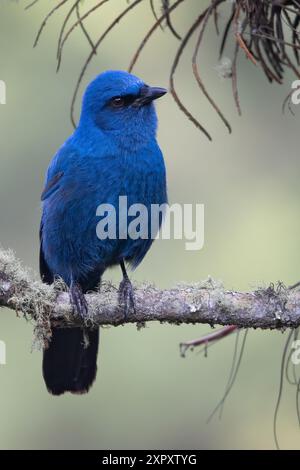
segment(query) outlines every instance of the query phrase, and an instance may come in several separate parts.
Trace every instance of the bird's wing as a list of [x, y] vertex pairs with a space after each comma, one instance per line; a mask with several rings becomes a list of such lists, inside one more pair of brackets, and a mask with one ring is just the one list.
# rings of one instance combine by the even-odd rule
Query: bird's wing
[[42, 281], [48, 284], [52, 284], [54, 281], [54, 277], [45, 259], [42, 246], [42, 238], [43, 226], [43, 222], [41, 221], [39, 236], [40, 234], [40, 249], [39, 262], [40, 274]]
[[47, 181], [46, 185], [43, 191], [41, 196], [41, 200], [44, 201], [45, 200], [59, 188], [59, 183], [64, 173], [61, 171], [54, 174], [54, 176], [48, 181]]

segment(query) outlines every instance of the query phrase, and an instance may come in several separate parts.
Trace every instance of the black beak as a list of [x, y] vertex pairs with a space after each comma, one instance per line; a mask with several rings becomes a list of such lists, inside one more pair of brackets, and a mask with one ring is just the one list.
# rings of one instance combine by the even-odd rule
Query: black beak
[[167, 90], [163, 88], [157, 87], [144, 86], [141, 88], [140, 95], [135, 100], [133, 104], [134, 106], [139, 107], [149, 104], [154, 100], [155, 100], [161, 97], [167, 93]]

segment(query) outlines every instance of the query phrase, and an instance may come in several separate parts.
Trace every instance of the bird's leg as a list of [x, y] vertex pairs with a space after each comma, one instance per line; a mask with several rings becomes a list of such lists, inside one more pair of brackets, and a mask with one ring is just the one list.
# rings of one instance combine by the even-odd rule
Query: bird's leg
[[134, 292], [133, 287], [126, 271], [124, 260], [123, 260], [121, 261], [120, 262], [120, 266], [122, 271], [123, 277], [123, 279], [120, 284], [119, 289], [119, 304], [124, 308], [124, 312], [125, 320], [126, 320], [130, 311], [131, 308], [135, 314], [136, 310], [135, 307]]
[[74, 310], [83, 318], [85, 318], [88, 312], [88, 307], [85, 296], [80, 285], [76, 282], [72, 280], [71, 283], [69, 292], [70, 296], [70, 301], [72, 305]]

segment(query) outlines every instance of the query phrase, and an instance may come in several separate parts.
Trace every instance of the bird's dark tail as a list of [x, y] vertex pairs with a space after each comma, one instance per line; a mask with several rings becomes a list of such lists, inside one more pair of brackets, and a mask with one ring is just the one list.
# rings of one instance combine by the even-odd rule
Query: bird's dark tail
[[69, 392], [77, 394], [87, 393], [92, 384], [95, 379], [97, 370], [97, 357], [99, 338], [99, 329], [84, 329], [78, 328], [54, 328], [52, 331], [52, 337], [49, 347], [44, 351], [43, 358], [43, 375], [48, 391], [54, 395], [60, 395], [65, 392]]

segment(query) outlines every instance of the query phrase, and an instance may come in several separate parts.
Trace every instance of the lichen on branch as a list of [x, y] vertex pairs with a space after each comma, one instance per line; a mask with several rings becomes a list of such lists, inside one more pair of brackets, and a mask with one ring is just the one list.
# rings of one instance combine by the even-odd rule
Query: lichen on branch
[[241, 328], [252, 328], [273, 329], [296, 328], [300, 325], [300, 292], [296, 289], [290, 290], [280, 283], [276, 286], [272, 285], [266, 288], [259, 288], [251, 292], [240, 292], [225, 290], [221, 283], [210, 278], [202, 282], [191, 284], [179, 284], [170, 289], [161, 290], [151, 284], [143, 284], [134, 286], [136, 312], [131, 312], [125, 321], [123, 310], [118, 301], [118, 287], [108, 282], [102, 282], [97, 292], [88, 293], [86, 297], [89, 309], [88, 315], [84, 320], [73, 312], [66, 286], [59, 280], [49, 287], [33, 277], [28, 270], [24, 269], [11, 250], [0, 250], [0, 306], [9, 308], [28, 319], [32, 319], [38, 326], [48, 329], [52, 326], [80, 326], [94, 327], [104, 325], [118, 325], [126, 323], [136, 323], [140, 325], [150, 321], [156, 321], [179, 325], [184, 324], [235, 325]]

